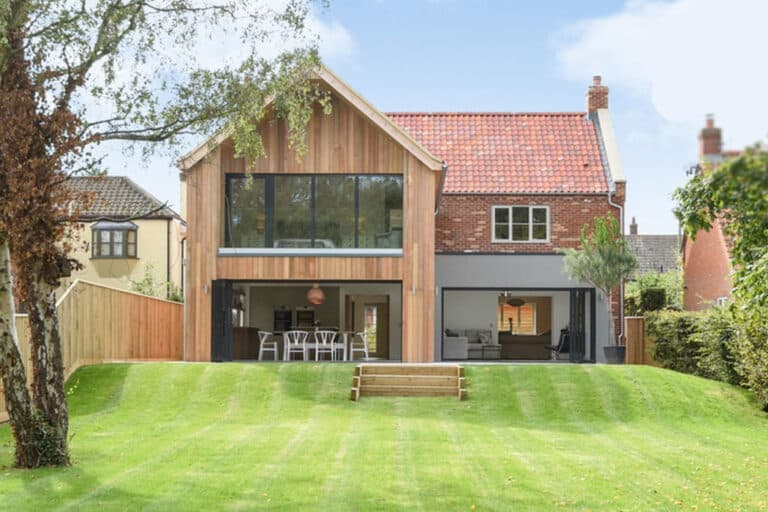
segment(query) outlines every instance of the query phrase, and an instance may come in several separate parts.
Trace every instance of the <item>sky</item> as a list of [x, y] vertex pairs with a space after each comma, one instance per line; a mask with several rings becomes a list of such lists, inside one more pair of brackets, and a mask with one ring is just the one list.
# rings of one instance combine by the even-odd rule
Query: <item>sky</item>
[[[698, 161], [698, 135], [707, 114], [714, 114], [716, 124], [723, 129], [724, 149], [737, 149], [764, 139], [768, 133], [768, 68], [765, 64], [764, 22], [768, 17], [768, 0], [560, 0], [331, 0], [328, 8], [315, 10], [308, 26], [318, 35], [323, 62], [381, 111], [506, 111], [511, 112], [584, 111], [584, 94], [593, 75], [600, 74], [609, 91], [609, 106], [627, 179], [626, 223], [636, 216], [640, 234], [676, 233], [679, 228], [672, 212], [674, 189], [686, 183], [686, 170]], [[177, 210], [180, 203], [178, 173], [173, 158], [161, 153], [147, 161], [126, 153], [117, 142], [102, 147], [109, 156], [105, 162], [111, 175], [127, 175]]]

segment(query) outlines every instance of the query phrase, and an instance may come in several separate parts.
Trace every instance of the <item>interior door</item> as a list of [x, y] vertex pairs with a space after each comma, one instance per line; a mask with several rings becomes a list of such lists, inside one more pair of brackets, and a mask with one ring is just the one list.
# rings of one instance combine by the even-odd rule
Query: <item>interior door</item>
[[232, 285], [230, 281], [224, 280], [214, 280], [212, 288], [212, 318], [211, 355], [212, 361], [222, 362], [225, 361], [232, 361], [233, 355], [233, 316], [232, 312], [233, 304], [233, 300]]
[[584, 362], [585, 358], [586, 342], [586, 324], [585, 326], [586, 318], [586, 290], [582, 289], [572, 289], [570, 292], [570, 311], [569, 334], [569, 360], [572, 362]]
[[355, 296], [347, 296], [345, 307], [349, 313], [346, 318], [353, 318], [352, 329], [358, 332], [366, 330], [368, 335], [369, 356], [383, 359], [389, 359], [389, 297], [385, 295], [374, 295], [368, 296], [359, 295]]

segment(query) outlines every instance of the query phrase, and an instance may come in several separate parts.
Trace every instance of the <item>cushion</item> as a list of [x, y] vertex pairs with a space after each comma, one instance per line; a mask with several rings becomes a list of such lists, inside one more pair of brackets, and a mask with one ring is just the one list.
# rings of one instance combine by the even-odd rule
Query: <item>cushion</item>
[[488, 334], [484, 332], [480, 332], [478, 336], [480, 343], [485, 344], [490, 344], [491, 342], [491, 338]]
[[459, 337], [460, 335], [457, 331], [450, 329], [445, 329], [445, 335], [448, 337]]

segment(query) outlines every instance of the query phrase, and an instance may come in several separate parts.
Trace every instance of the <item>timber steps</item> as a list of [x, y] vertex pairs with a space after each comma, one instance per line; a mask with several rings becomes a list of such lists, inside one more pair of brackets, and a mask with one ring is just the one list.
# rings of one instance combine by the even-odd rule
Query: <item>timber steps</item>
[[462, 399], [466, 398], [464, 371], [463, 367], [456, 365], [430, 364], [360, 364], [355, 369], [350, 399], [355, 401], [364, 396], [390, 396], [423, 397], [452, 396]]

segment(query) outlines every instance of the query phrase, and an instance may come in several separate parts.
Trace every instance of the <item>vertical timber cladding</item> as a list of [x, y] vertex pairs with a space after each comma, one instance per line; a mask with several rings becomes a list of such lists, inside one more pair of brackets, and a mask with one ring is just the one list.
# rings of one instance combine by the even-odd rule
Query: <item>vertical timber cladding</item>
[[402, 281], [403, 317], [402, 322], [403, 360], [410, 362], [429, 362], [434, 360], [434, 210], [439, 173], [431, 170], [347, 101], [334, 95], [332, 115], [325, 115], [318, 106], [310, 121], [307, 133], [307, 153], [298, 160], [294, 149], [288, 147], [285, 123], [268, 116], [259, 125], [267, 155], [253, 163], [249, 170], [256, 173], [402, 174], [404, 179], [404, 257], [284, 257], [264, 256], [242, 257], [218, 257], [217, 251], [223, 244], [224, 207], [223, 202], [224, 180], [227, 173], [246, 172], [245, 160], [235, 157], [231, 141], [225, 141], [189, 171], [187, 179], [188, 273], [185, 356], [187, 360], [207, 361], [211, 359], [211, 303], [212, 281], [216, 279]]

